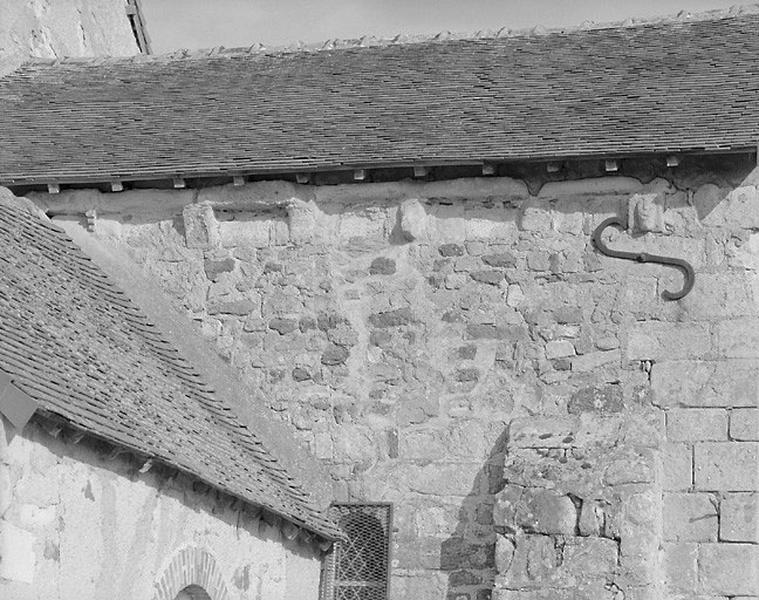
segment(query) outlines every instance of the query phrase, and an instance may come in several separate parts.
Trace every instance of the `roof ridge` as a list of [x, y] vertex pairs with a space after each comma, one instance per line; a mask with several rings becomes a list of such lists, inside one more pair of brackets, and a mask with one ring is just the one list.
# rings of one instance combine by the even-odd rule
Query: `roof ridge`
[[188, 59], [254, 55], [280, 55], [376, 47], [455, 41], [471, 41], [491, 39], [537, 37], [552, 35], [562, 35], [609, 29], [625, 29], [656, 25], [684, 24], [727, 19], [759, 14], [759, 2], [742, 5], [734, 5], [726, 9], [712, 9], [693, 13], [683, 10], [675, 14], [641, 17], [631, 17], [621, 20], [598, 23], [587, 20], [578, 25], [558, 27], [546, 27], [539, 25], [527, 28], [510, 29], [506, 26], [496, 29], [485, 29], [472, 32], [458, 32], [444, 31], [433, 34], [400, 34], [387, 38], [366, 35], [356, 38], [336, 38], [313, 43], [297, 42], [280, 46], [267, 46], [258, 42], [246, 47], [227, 48], [223, 46], [196, 50], [178, 49], [166, 53], [123, 57], [78, 57], [47, 59], [31, 59], [25, 65], [86, 64], [95, 65], [116, 62], [149, 63]]

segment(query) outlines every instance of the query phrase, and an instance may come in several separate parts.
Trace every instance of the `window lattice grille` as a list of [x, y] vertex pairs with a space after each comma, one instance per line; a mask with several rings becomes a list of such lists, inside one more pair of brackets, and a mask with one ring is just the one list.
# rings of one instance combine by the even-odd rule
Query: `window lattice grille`
[[332, 506], [332, 515], [343, 531], [347, 539], [336, 543], [332, 559], [333, 583], [329, 600], [388, 600], [389, 570], [390, 532], [392, 517], [392, 507], [388, 504], [340, 504]]

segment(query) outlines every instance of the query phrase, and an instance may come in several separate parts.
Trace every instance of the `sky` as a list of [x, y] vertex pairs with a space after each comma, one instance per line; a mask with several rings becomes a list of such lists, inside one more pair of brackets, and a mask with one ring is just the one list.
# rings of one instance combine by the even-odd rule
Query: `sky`
[[356, 38], [366, 35], [388, 38], [399, 34], [432, 34], [444, 31], [471, 33], [483, 29], [522, 29], [536, 26], [555, 27], [579, 25], [585, 21], [604, 22], [624, 20], [628, 17], [645, 17], [676, 14], [682, 10], [696, 12], [718, 8], [728, 8], [741, 0], [638, 0], [634, 1], [606, 0], [141, 0], [154, 51], [160, 53], [183, 48], [193, 49], [223, 46], [230, 48], [260, 43], [266, 46], [280, 46], [301, 42], [312, 43], [337, 38]]

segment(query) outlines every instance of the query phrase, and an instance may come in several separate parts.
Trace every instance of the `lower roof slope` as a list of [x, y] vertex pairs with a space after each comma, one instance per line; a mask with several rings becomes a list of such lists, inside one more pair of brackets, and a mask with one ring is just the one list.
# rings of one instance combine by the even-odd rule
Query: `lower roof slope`
[[743, 14], [540, 35], [433, 41], [303, 52], [230, 52], [184, 58], [118, 59], [28, 65], [0, 81], [0, 127], [4, 140], [0, 152], [0, 183], [75, 182], [238, 173], [256, 173], [499, 160], [543, 160], [568, 157], [755, 149], [759, 133], [759, 14]]
[[223, 397], [211, 390], [143, 314], [60, 229], [23, 202], [0, 190], [0, 335], [0, 369], [10, 375], [15, 384], [48, 411], [61, 416], [76, 427], [146, 457], [168, 464], [251, 504], [258, 505], [330, 540], [341, 536], [331, 521], [311, 503], [309, 495], [259, 440], [254, 431], [240, 422]]

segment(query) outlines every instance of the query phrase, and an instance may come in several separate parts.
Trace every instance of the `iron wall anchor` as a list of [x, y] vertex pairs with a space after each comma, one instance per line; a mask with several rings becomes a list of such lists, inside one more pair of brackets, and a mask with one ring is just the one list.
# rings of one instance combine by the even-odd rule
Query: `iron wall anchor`
[[611, 217], [601, 222], [592, 235], [593, 244], [603, 254], [610, 257], [630, 260], [642, 263], [651, 262], [676, 267], [683, 271], [684, 281], [682, 289], [676, 292], [662, 291], [662, 297], [666, 300], [679, 300], [688, 294], [692, 289], [695, 282], [695, 273], [693, 268], [686, 260], [641, 252], [630, 252], [611, 249], [602, 241], [602, 234], [607, 227], [614, 226], [620, 229], [625, 229], [627, 224], [618, 217]]

